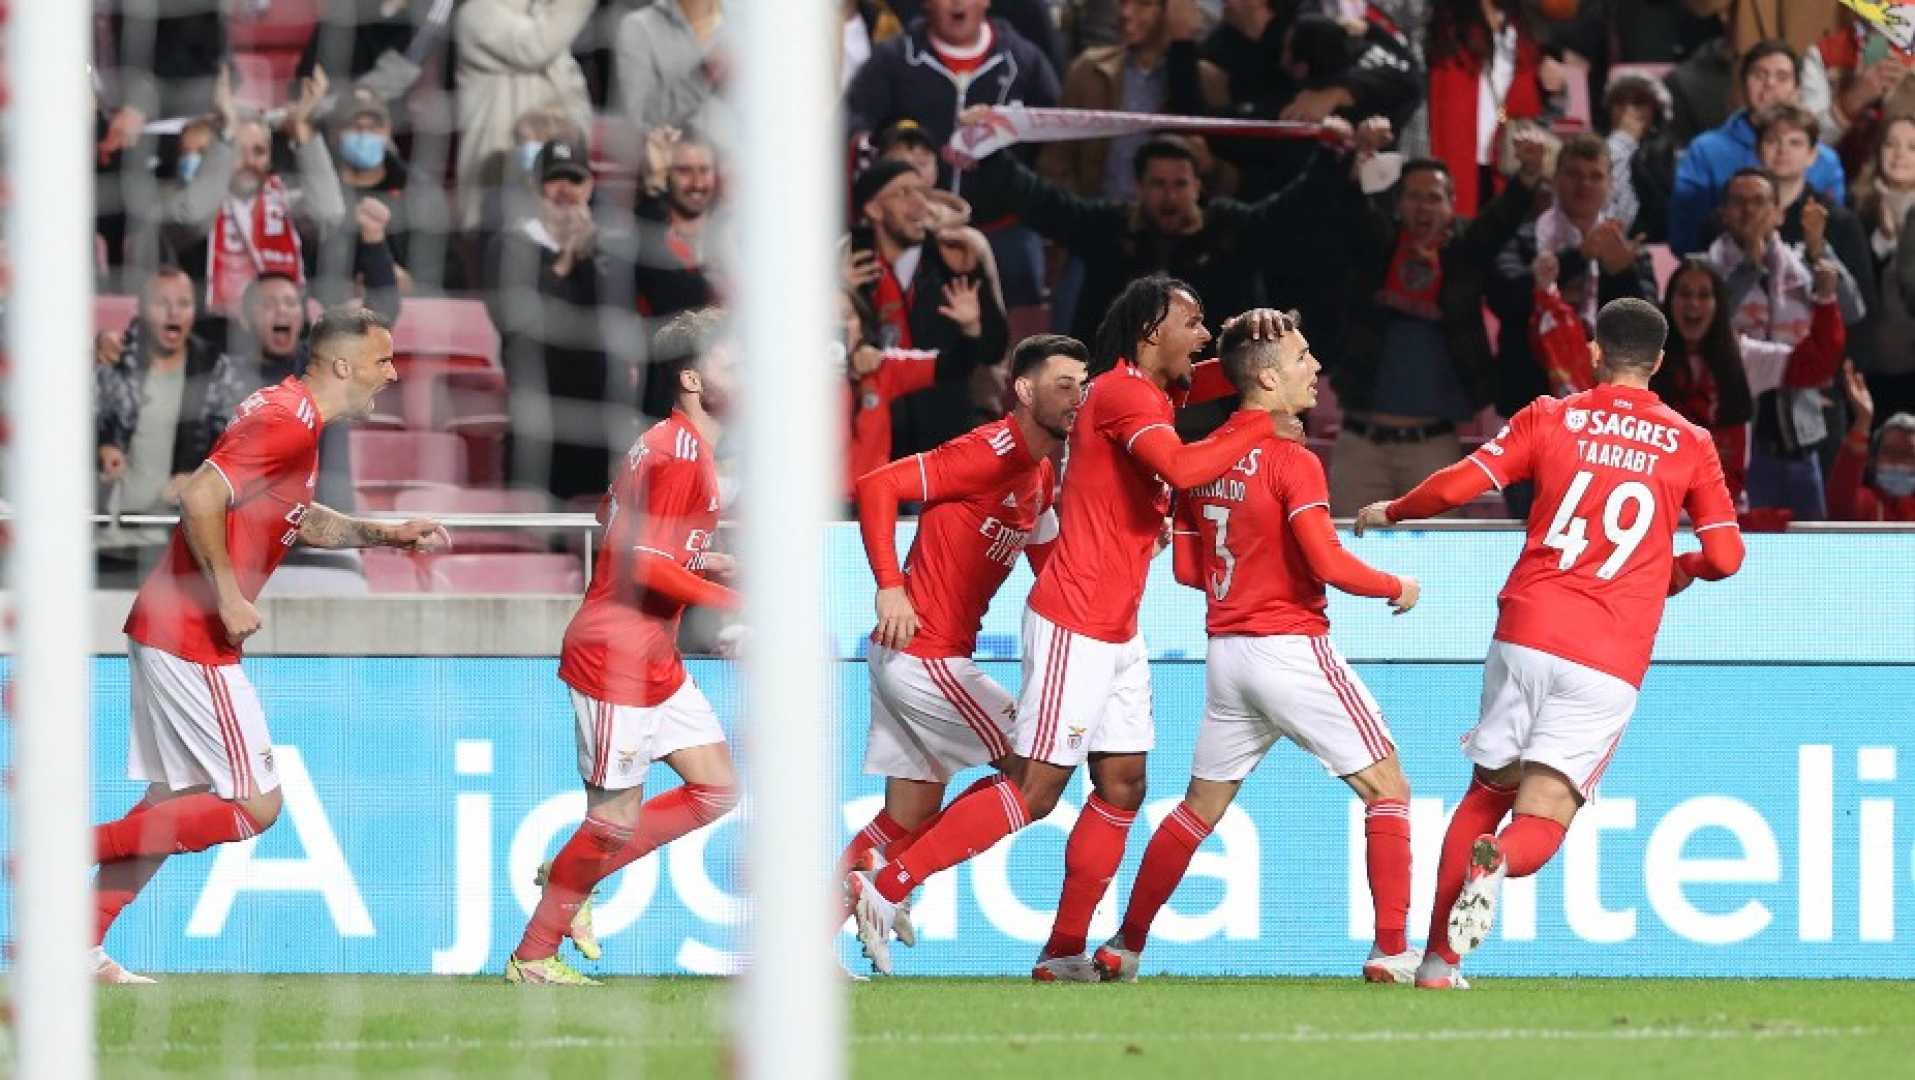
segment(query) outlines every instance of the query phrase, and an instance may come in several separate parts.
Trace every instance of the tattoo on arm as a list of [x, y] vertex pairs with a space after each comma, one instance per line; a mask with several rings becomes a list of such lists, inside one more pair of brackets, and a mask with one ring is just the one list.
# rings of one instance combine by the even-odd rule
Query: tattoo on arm
[[300, 542], [312, 547], [333, 549], [373, 547], [386, 543], [388, 534], [385, 526], [379, 523], [342, 514], [321, 504], [315, 503], [309, 505], [300, 523]]

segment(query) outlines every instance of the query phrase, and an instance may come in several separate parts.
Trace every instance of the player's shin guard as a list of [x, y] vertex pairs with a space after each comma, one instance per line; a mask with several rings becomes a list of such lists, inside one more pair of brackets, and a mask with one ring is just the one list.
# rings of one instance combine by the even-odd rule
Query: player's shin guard
[[1516, 789], [1495, 787], [1473, 777], [1470, 786], [1451, 818], [1443, 841], [1426, 951], [1435, 952], [1453, 966], [1461, 959], [1448, 945], [1448, 916], [1462, 888], [1472, 846], [1479, 835], [1494, 832], [1515, 801]]
[[1540, 870], [1553, 856], [1560, 846], [1566, 832], [1565, 826], [1549, 818], [1519, 813], [1498, 836], [1498, 842], [1504, 854], [1507, 877], [1514, 878], [1530, 876]]
[[997, 783], [1000, 774], [993, 773], [979, 778], [920, 825], [885, 845], [881, 850], [887, 861], [898, 859], [920, 839], [940, 822], [946, 812], [964, 797], [991, 787]]
[[1185, 803], [1180, 803], [1161, 823], [1150, 838], [1128, 900], [1120, 932], [1125, 948], [1139, 953], [1144, 949], [1149, 930], [1157, 914], [1179, 885], [1195, 853], [1211, 830]]
[[618, 852], [606, 872], [606, 876], [683, 836], [716, 821], [735, 808], [738, 796], [734, 788], [691, 783], [686, 783], [644, 803], [629, 843]]
[[1379, 799], [1367, 806], [1365, 815], [1366, 861], [1369, 885], [1373, 900], [1376, 949], [1384, 955], [1393, 956], [1407, 950], [1406, 929], [1411, 887], [1411, 841], [1409, 807], [1405, 800]]
[[906, 836], [909, 832], [886, 812], [881, 811], [852, 838], [842, 853], [837, 865], [837, 877], [841, 878], [860, 865], [860, 861], [866, 852], [876, 849], [882, 852], [895, 842]]
[[1116, 808], [1093, 793], [1087, 800], [1066, 844], [1065, 874], [1052, 931], [1043, 954], [1053, 957], [1081, 955], [1086, 950], [1089, 921], [1120, 865], [1136, 811]]
[[551, 866], [538, 904], [513, 956], [522, 961], [544, 960], [555, 954], [582, 902], [596, 884], [611, 872], [609, 868], [620, 851], [631, 845], [632, 831], [615, 823], [588, 816], [560, 851]]
[[206, 792], [139, 806], [119, 820], [95, 826], [94, 837], [97, 863], [103, 864], [146, 856], [161, 856], [202, 851], [215, 845], [246, 839], [259, 834], [264, 828], [244, 807]]
[[1028, 825], [1030, 821], [1022, 793], [1008, 777], [998, 774], [946, 808], [935, 826], [924, 833], [906, 852], [891, 862], [875, 877], [878, 894], [894, 903], [902, 901], [923, 879], [984, 851], [1004, 837]]

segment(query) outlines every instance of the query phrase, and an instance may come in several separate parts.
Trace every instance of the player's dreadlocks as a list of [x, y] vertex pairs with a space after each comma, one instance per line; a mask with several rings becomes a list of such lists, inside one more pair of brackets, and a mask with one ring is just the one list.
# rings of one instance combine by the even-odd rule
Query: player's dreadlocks
[[1182, 292], [1194, 299], [1197, 295], [1192, 286], [1160, 273], [1134, 279], [1112, 302], [1097, 330], [1089, 373], [1093, 377], [1111, 369], [1123, 358], [1135, 359], [1136, 347], [1168, 317], [1173, 292]]

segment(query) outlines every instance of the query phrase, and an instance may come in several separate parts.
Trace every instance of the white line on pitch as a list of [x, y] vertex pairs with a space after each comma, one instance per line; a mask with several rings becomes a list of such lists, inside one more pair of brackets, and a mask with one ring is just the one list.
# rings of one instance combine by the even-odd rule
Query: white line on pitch
[[[859, 1045], [992, 1045], [1202, 1043], [1274, 1044], [1363, 1044], [1367, 1043], [1714, 1041], [1850, 1038], [1883, 1034], [1883, 1029], [1868, 1027], [1818, 1027], [1704, 1028], [1673, 1026], [1605, 1029], [1482, 1029], [1421, 1032], [1384, 1030], [1358, 1032], [1317, 1030], [1306, 1027], [1285, 1031], [1138, 1033], [881, 1033], [854, 1035], [849, 1041]], [[614, 1049], [653, 1046], [717, 1046], [726, 1040], [715, 1038], [604, 1036], [559, 1036], [487, 1039], [448, 1036], [440, 1039], [347, 1040], [299, 1042], [278, 1041], [237, 1048], [243, 1052], [349, 1054], [390, 1051]], [[167, 1041], [106, 1048], [101, 1053], [118, 1056], [178, 1053], [231, 1052], [229, 1044]]]

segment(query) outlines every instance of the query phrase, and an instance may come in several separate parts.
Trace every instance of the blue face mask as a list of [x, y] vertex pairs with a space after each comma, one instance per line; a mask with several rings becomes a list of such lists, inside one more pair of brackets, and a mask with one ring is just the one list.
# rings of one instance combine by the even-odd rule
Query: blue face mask
[[533, 172], [537, 157], [544, 144], [537, 141], [528, 141], [520, 144], [518, 148], [518, 158], [522, 171], [528, 174]]
[[178, 180], [183, 183], [190, 183], [200, 166], [203, 158], [203, 154], [195, 153], [181, 155], [178, 160], [177, 167]]
[[384, 159], [386, 150], [385, 136], [375, 132], [354, 130], [343, 133], [339, 140], [339, 149], [341, 157], [348, 166], [355, 169], [366, 170], [377, 167]]
[[1875, 485], [1886, 495], [1896, 498], [1907, 497], [1915, 493], [1915, 467], [1902, 466], [1878, 467], [1875, 472]]

